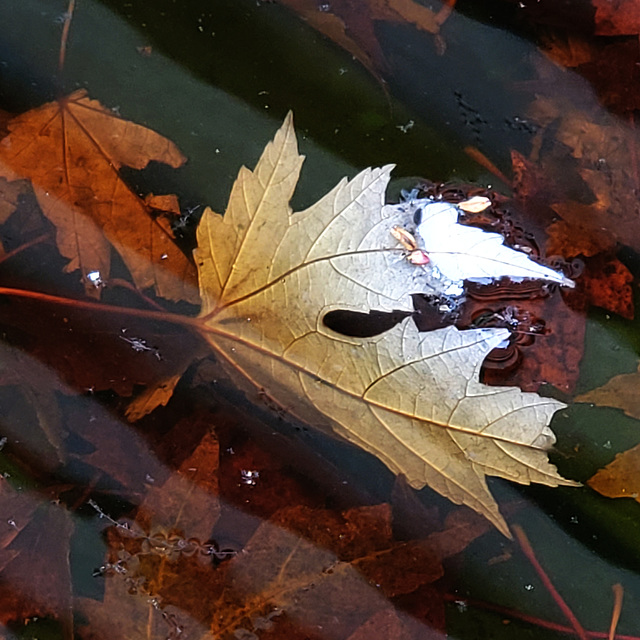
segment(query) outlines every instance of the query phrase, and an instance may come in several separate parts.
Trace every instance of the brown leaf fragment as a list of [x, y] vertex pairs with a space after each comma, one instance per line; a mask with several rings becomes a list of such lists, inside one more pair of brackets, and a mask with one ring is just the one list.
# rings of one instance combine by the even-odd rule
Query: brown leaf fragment
[[596, 10], [595, 17], [595, 34], [605, 36], [635, 35], [640, 33], [640, 7], [636, 0], [593, 0], [592, 3]]
[[23, 180], [18, 180], [10, 181], [5, 178], [0, 178], [0, 224], [4, 224], [16, 208], [18, 204], [18, 200], [19, 196], [28, 190], [28, 182]]
[[273, 517], [273, 522], [296, 532], [318, 545], [333, 550], [341, 561], [347, 561], [367, 578], [371, 584], [375, 584], [389, 598], [415, 591], [419, 586], [436, 581], [443, 573], [439, 557], [429, 543], [422, 540], [397, 543], [393, 541], [390, 516], [391, 512], [389, 505], [382, 505], [352, 509], [340, 514], [324, 510], [316, 510], [304, 507], [294, 507], [280, 511]]
[[[48, 616], [60, 621], [64, 628], [71, 629], [71, 581], [69, 563], [69, 542], [73, 529], [73, 524], [67, 511], [52, 504], [42, 503], [40, 499], [26, 492], [19, 493], [10, 487], [6, 480], [0, 479], [0, 583], [0, 623], [22, 623], [35, 616]], [[53, 535], [42, 535], [48, 531]]]
[[162, 380], [155, 385], [146, 389], [129, 404], [126, 410], [125, 414], [128, 420], [135, 422], [151, 412], [160, 406], [166, 406], [173, 395], [176, 386], [180, 380], [183, 372], [172, 376]]
[[348, 640], [413, 640], [415, 637], [398, 612], [388, 608], [375, 613], [351, 635], [349, 636]]
[[[572, 258], [580, 255], [586, 257], [594, 256], [605, 251], [609, 251], [615, 247], [615, 238], [605, 230], [598, 230], [579, 224], [566, 222], [570, 219], [579, 219], [582, 206], [577, 203], [569, 202], [554, 205], [554, 209], [564, 218], [554, 222], [547, 228], [546, 256], [562, 256], [566, 258]], [[568, 208], [577, 209], [576, 213], [569, 213]]]
[[184, 540], [195, 539], [202, 543], [208, 542], [220, 512], [218, 493], [218, 470], [219, 448], [217, 439], [213, 433], [208, 433], [189, 457], [182, 464], [180, 468], [170, 476], [162, 486], [151, 488], [138, 511], [137, 520], [148, 532], [161, 531], [180, 535]]
[[561, 66], [571, 68], [576, 67], [592, 60], [594, 54], [592, 42], [585, 38], [575, 34], [562, 34], [552, 33], [542, 38], [542, 49], [549, 58]]
[[614, 498], [623, 497], [632, 498], [640, 502], [640, 444], [629, 450], [616, 455], [615, 459], [605, 467], [599, 471], [587, 481], [588, 486], [607, 497]]
[[[333, 552], [270, 523], [262, 523], [241, 554], [227, 565], [227, 588], [216, 608], [218, 612], [211, 629], [214, 637], [226, 637], [245, 629], [253, 633], [260, 618], [271, 615], [271, 621], [275, 626], [281, 613], [298, 625], [310, 630], [322, 628], [325, 638], [346, 638], [375, 613], [389, 607], [372, 576], [364, 577], [352, 562], [340, 561]], [[411, 556], [394, 568], [398, 574], [409, 569], [412, 557], [416, 560], [416, 571], [425, 571], [425, 567], [419, 567], [420, 558]], [[364, 565], [366, 559], [374, 563], [379, 554], [372, 551], [355, 561]], [[427, 581], [440, 575], [441, 569], [434, 574], [423, 576]], [[295, 517], [292, 510], [288, 516], [281, 514], [283, 518]], [[394, 566], [391, 561], [386, 567]]]
[[[161, 604], [152, 597], [128, 575], [113, 574], [105, 578], [105, 593], [102, 601], [85, 598], [76, 598], [75, 603], [76, 610], [82, 614], [89, 623], [79, 627], [78, 631], [82, 640], [112, 640], [116, 638], [131, 640], [163, 640], [180, 636], [188, 639], [204, 637], [205, 628], [182, 610], [172, 604]], [[136, 576], [137, 559], [132, 559], [129, 569], [131, 576]]]
[[181, 212], [177, 196], [172, 194], [164, 195], [147, 194], [144, 199], [145, 203], [155, 210], [173, 214], [179, 216]]
[[633, 275], [625, 265], [617, 258], [605, 255], [600, 255], [587, 260], [582, 280], [588, 300], [592, 304], [617, 314], [628, 319], [634, 319], [634, 307], [632, 283], [634, 279]]
[[98, 272], [102, 280], [108, 280], [110, 269], [110, 246], [115, 247], [129, 269], [136, 284], [141, 289], [153, 287], [157, 295], [173, 300], [197, 301], [194, 267], [175, 244], [172, 237], [151, 215], [150, 208], [121, 179], [118, 171], [123, 165], [140, 170], [153, 160], [178, 167], [186, 160], [174, 144], [151, 130], [124, 120], [81, 90], [16, 117], [9, 123], [9, 133], [0, 143], [0, 175], [12, 180], [19, 178], [30, 179], [43, 212], [56, 227], [58, 249], [69, 261], [66, 271], [80, 270], [89, 295], [98, 296], [99, 292], [87, 278], [90, 273]]
[[316, 0], [282, 0], [282, 3], [298, 14], [314, 28], [350, 53], [377, 78], [386, 69], [387, 64], [375, 32], [375, 21], [410, 24], [422, 31], [436, 35], [451, 12], [454, 1], [445, 2], [439, 12], [435, 12], [426, 6], [413, 0], [368, 0], [363, 2], [356, 0], [335, 0], [320, 8]]
[[606, 384], [601, 387], [580, 395], [575, 398], [576, 402], [592, 403], [599, 406], [607, 406], [622, 409], [626, 415], [640, 420], [640, 365], [639, 370], [633, 373], [617, 375], [609, 380]]

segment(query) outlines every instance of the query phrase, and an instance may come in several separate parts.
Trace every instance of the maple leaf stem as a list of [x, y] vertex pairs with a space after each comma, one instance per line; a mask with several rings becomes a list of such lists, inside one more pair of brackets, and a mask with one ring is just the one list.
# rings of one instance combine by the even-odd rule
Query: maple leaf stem
[[136, 309], [128, 307], [122, 307], [52, 295], [35, 291], [5, 287], [0, 287], [0, 296], [4, 295], [38, 300], [44, 302], [80, 309], [85, 309], [98, 312], [124, 315], [180, 325], [202, 332], [204, 328], [201, 319], [163, 311]]
[[60, 46], [58, 69], [59, 73], [63, 72], [65, 60], [70, 26], [75, 6], [75, 0], [69, 0], [69, 4], [65, 14]]
[[532, 547], [523, 529], [517, 525], [513, 525], [512, 529], [523, 552], [535, 570], [542, 581], [545, 587], [572, 626], [577, 636], [582, 640], [589, 640], [589, 636], [584, 629], [573, 612], [556, 589], [551, 580], [536, 557]]

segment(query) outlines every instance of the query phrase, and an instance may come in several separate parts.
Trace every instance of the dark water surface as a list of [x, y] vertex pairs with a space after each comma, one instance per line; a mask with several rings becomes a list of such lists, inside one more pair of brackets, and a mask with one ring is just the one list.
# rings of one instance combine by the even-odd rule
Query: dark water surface
[[[340, 180], [366, 167], [395, 163], [390, 197], [421, 179], [471, 182], [510, 194], [509, 187], [463, 151], [474, 146], [509, 176], [511, 150], [528, 155], [536, 129], [526, 112], [540, 87], [538, 70], [548, 68], [556, 89], [580, 101], [586, 112], [601, 109], [587, 81], [569, 71], [561, 77], [513, 18], [513, 6], [490, 2], [482, 12], [463, 2], [443, 26], [444, 54], [435, 38], [406, 24], [378, 23], [376, 33], [389, 66], [377, 77], [281, 4], [251, 0], [76, 0], [64, 69], [57, 69], [66, 3], [58, 0], [4, 0], [0, 5], [0, 109], [16, 115], [80, 88], [128, 120], [150, 127], [176, 143], [189, 161], [176, 171], [156, 164], [143, 172], [122, 171], [139, 192], [177, 193], [184, 212], [194, 210], [179, 238], [186, 251], [193, 247], [195, 223], [205, 204], [223, 212], [240, 165], [252, 167], [289, 110], [293, 110], [301, 151], [307, 157], [293, 204], [295, 210], [308, 206]], [[220, 441], [220, 518], [199, 543], [214, 541], [219, 551], [240, 552], [260, 525], [285, 505], [340, 510], [393, 502], [395, 540], [422, 535], [455, 508], [433, 492], [402, 489], [383, 465], [360, 451], [281, 417], [263, 405], [255, 409], [222, 375], [215, 363], [190, 368], [170, 404], [134, 426], [123, 420], [127, 384], [138, 393], [158, 368], [180, 360], [180, 354], [205, 355], [188, 332], [165, 323], [128, 320], [0, 298], [3, 364], [0, 392], [0, 465], [9, 486], [24, 498], [0, 501], [0, 601], [0, 638], [182, 637], [174, 618], [162, 616], [162, 601], [149, 604], [154, 589], [146, 584], [147, 614], [123, 604], [121, 617], [160, 616], [159, 628], [97, 625], [86, 602], [100, 603], [115, 569], [95, 572], [107, 562], [108, 526], [127, 521], [153, 485], [166, 482], [213, 426]], [[613, 605], [612, 585], [622, 583], [625, 597], [618, 632], [640, 638], [640, 507], [637, 502], [603, 498], [588, 488], [521, 488], [492, 479], [491, 488], [511, 522], [522, 526], [546, 572], [586, 630], [607, 633]], [[490, 530], [447, 563], [437, 591], [451, 596], [445, 607], [448, 636], [461, 639], [556, 638], [566, 635], [507, 616], [507, 608], [536, 619], [569, 625], [516, 543]], [[555, 416], [551, 425], [560, 440], [551, 458], [564, 476], [583, 482], [602, 466], [640, 441], [638, 422], [617, 410], [576, 403]], [[590, 309], [576, 394], [602, 385], [614, 375], [636, 371], [639, 343], [638, 323]], [[80, 297], [77, 276], [61, 274], [64, 262], [49, 244], [0, 265], [1, 285]], [[125, 337], [138, 332], [167, 356], [162, 363], [149, 352], [136, 372]], [[223, 637], [287, 639], [292, 631], [243, 626]], [[17, 248], [25, 223], [10, 219], [1, 231], [5, 251]], [[105, 291], [106, 302], [127, 306], [140, 304], [134, 293]], [[414, 604], [397, 605], [423, 624], [416, 637], [436, 638]], [[127, 381], [93, 392], [91, 381], [119, 377]], [[625, 262], [636, 274], [640, 265], [633, 250], [625, 250]], [[312, 638], [352, 637], [314, 629]], [[198, 309], [185, 304], [170, 308], [194, 316]], [[22, 569], [10, 569], [18, 553], [25, 559]], [[502, 606], [497, 613], [474, 601]], [[115, 272], [127, 278], [123, 264], [114, 265]], [[28, 572], [49, 562], [50, 569]], [[77, 332], [69, 338], [69, 321]]]

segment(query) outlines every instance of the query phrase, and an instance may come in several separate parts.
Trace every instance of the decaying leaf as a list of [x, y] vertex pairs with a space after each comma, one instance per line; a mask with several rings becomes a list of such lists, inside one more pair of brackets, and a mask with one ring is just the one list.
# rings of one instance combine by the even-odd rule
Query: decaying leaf
[[437, 13], [426, 6], [414, 0], [368, 0], [355, 3], [350, 0], [336, 0], [321, 7], [313, 0], [283, 0], [283, 4], [294, 11], [314, 28], [350, 53], [366, 67], [372, 74], [377, 75], [386, 68], [386, 62], [375, 32], [375, 22], [380, 21], [410, 24], [422, 31], [436, 35], [450, 14], [456, 0], [448, 0]]
[[[209, 627], [207, 638], [271, 637], [310, 638], [386, 637], [381, 635], [363, 636], [372, 617], [377, 615], [415, 640], [443, 631], [443, 594], [434, 590], [430, 595], [430, 613], [415, 620], [397, 607], [398, 599], [411, 594], [419, 597], [424, 587], [436, 583], [443, 575], [442, 560], [458, 553], [488, 529], [489, 524], [469, 512], [453, 512], [444, 528], [421, 539], [397, 542], [394, 538], [389, 504], [353, 508], [343, 512], [299, 506], [282, 508], [268, 521], [263, 521], [237, 555], [219, 564], [175, 544], [170, 548], [171, 538], [149, 538], [144, 545], [136, 547], [131, 535], [137, 524], [145, 527], [149, 517], [162, 521], [169, 515], [163, 508], [154, 513], [152, 500], [139, 512], [132, 528], [113, 527], [109, 530], [110, 564], [106, 567], [120, 566], [118, 571], [107, 569], [105, 597], [102, 602], [82, 599], [80, 607], [102, 638], [106, 631], [106, 621], [111, 619], [117, 629], [128, 629], [127, 638], [147, 637], [136, 619], [145, 616], [152, 637], [171, 626], [184, 628], [186, 636], [195, 628]], [[178, 498], [183, 492], [174, 485], [165, 485], [168, 494]]]
[[272, 143], [267, 146], [253, 173], [242, 167], [223, 218], [207, 208], [198, 229], [197, 263], [203, 303], [200, 317], [206, 324], [209, 344], [247, 389], [266, 391], [280, 406], [314, 426], [330, 426], [339, 435], [379, 457], [394, 472], [403, 473], [416, 489], [427, 485], [457, 503], [466, 504], [483, 514], [508, 536], [508, 528], [486, 486], [485, 475], [499, 476], [521, 483], [576, 484], [561, 477], [545, 455], [555, 438], [547, 424], [562, 403], [511, 387], [487, 387], [477, 379], [485, 355], [510, 335], [507, 330], [494, 329], [462, 331], [450, 327], [421, 335], [409, 320], [374, 338], [346, 338], [323, 326], [322, 316], [330, 310], [411, 310], [410, 294], [439, 286], [435, 271], [402, 259], [404, 249], [391, 237], [391, 228], [407, 222], [403, 207], [384, 207], [384, 195], [391, 167], [365, 170], [349, 182], [346, 178], [310, 209], [293, 215], [289, 206], [301, 163], [290, 115]]
[[0, 512], [2, 516], [0, 523], [0, 623], [7, 623], [17, 621], [21, 622], [30, 618], [45, 616], [58, 620], [64, 628], [71, 630], [71, 580], [69, 562], [69, 542], [73, 529], [73, 524], [68, 511], [54, 504], [49, 503], [26, 491], [16, 492], [3, 477], [0, 481]]
[[173, 143], [147, 128], [126, 121], [87, 96], [85, 90], [81, 91], [18, 116], [9, 123], [9, 133], [0, 143], [0, 175], [9, 179], [24, 178], [30, 179], [43, 212], [56, 227], [58, 249], [69, 261], [66, 271], [80, 270], [88, 293], [97, 297], [101, 288], [95, 286], [90, 275], [95, 273], [103, 281], [109, 278], [111, 246], [115, 247], [129, 269], [136, 284], [141, 289], [152, 287], [159, 296], [174, 300], [197, 301], [197, 292], [193, 286], [195, 273], [190, 262], [175, 244], [168, 226], [152, 216], [150, 207], [123, 182], [118, 172], [122, 165], [142, 170], [152, 159], [177, 168], [186, 160]]
[[598, 35], [618, 36], [623, 35], [635, 35], [640, 33], [640, 10], [637, 3], [633, 0], [593, 0], [593, 4], [596, 10], [595, 15], [595, 23], [596, 27], [595, 32]]
[[631, 449], [617, 455], [613, 461], [590, 478], [587, 483], [591, 488], [607, 497], [614, 498], [623, 497], [632, 498], [640, 502], [640, 444]]
[[18, 202], [18, 197], [27, 190], [28, 182], [19, 180], [15, 181], [9, 181], [4, 178], [0, 178], [0, 224], [4, 224], [13, 211], [16, 209]]
[[[597, 120], [589, 113], [572, 104], [569, 99], [540, 97], [532, 105], [529, 113], [532, 119], [542, 127], [554, 131], [557, 141], [552, 143], [549, 151], [540, 160], [541, 167], [555, 184], [555, 196], [559, 199], [552, 201], [552, 208], [570, 225], [580, 229], [580, 234], [603, 234], [602, 242], [614, 240], [637, 249], [640, 236], [640, 226], [637, 201], [635, 194], [638, 183], [635, 157], [636, 133], [620, 120], [604, 113], [599, 114]], [[567, 201], [567, 189], [575, 190], [575, 179], [581, 181], [583, 190], [588, 186], [582, 202]], [[562, 161], [566, 163], [567, 147], [571, 152], [573, 169], [560, 176], [556, 176], [557, 172], [555, 162]], [[564, 181], [564, 191], [560, 186]], [[537, 144], [544, 143], [541, 138]]]
[[576, 402], [592, 403], [599, 406], [606, 406], [621, 409], [629, 416], [640, 420], [640, 366], [638, 371], [633, 373], [617, 375], [609, 380], [606, 384], [601, 387], [580, 395], [575, 398]]

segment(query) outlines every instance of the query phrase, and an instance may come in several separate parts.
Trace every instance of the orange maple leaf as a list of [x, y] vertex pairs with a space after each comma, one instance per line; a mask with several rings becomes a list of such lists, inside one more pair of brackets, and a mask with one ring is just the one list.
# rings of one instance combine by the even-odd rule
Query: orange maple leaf
[[111, 245], [119, 252], [139, 289], [153, 287], [158, 296], [173, 300], [198, 301], [194, 266], [176, 245], [168, 223], [153, 215], [152, 209], [122, 180], [118, 170], [124, 165], [140, 170], [153, 160], [178, 168], [186, 159], [173, 143], [152, 130], [125, 120], [86, 95], [86, 91], [81, 90], [18, 116], [9, 123], [9, 133], [0, 143], [0, 175], [10, 179], [29, 178], [43, 212], [56, 228], [57, 245], [62, 255], [70, 260], [65, 271], [81, 270], [88, 294], [98, 296], [100, 291], [87, 276], [96, 272], [102, 282], [109, 277]]

